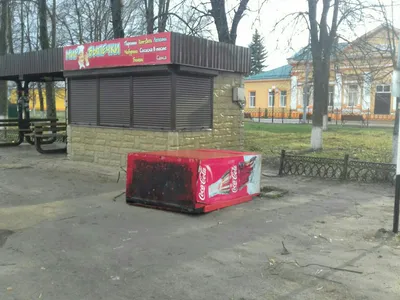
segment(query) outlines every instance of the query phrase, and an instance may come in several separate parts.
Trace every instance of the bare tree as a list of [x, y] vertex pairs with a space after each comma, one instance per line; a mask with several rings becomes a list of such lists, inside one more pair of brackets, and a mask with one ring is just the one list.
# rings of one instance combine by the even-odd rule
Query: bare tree
[[334, 0], [333, 7], [333, 15], [330, 24], [328, 22], [328, 14], [331, 7], [331, 0], [323, 0], [323, 5], [319, 23], [317, 20], [317, 0], [308, 0], [309, 18], [310, 25], [311, 47], [312, 59], [314, 78], [314, 98], [312, 126], [311, 141], [311, 148], [314, 150], [322, 149], [322, 139], [323, 115], [327, 115], [328, 92], [330, 72], [330, 65], [332, 49], [336, 35], [338, 22], [339, 0]]
[[[236, 4], [233, 9], [227, 11], [226, 4], [226, 0], [210, 0], [210, 3], [203, 4], [201, 8], [195, 7], [197, 6], [192, 6], [193, 9], [201, 13], [201, 17], [212, 17], [218, 36], [218, 40], [225, 43], [236, 44], [237, 32], [239, 24], [245, 13], [248, 8], [249, 0], [239, 0]], [[228, 23], [228, 18], [232, 16], [231, 24]]]
[[[112, 10], [110, 6], [110, 0], [86, 1], [88, 0], [74, 0], [70, 1], [64, 0], [57, 7], [57, 19], [58, 29], [57, 38], [58, 46], [63, 46], [67, 44], [79, 44], [110, 39], [117, 37], [114, 33]], [[122, 21], [121, 19], [122, 30], [118, 35], [123, 32], [127, 35], [136, 35], [144, 33], [140, 27], [144, 24], [142, 16], [142, 11], [140, 8], [141, 0], [126, 0], [121, 11]]]
[[171, 31], [178, 32], [199, 37], [213, 39], [212, 25], [214, 22], [211, 14], [206, 14], [202, 11], [195, 9], [196, 2], [185, 1], [179, 6], [180, 18], [171, 15], [168, 26]]
[[[286, 28], [291, 28], [295, 27], [297, 33], [303, 27], [309, 32], [310, 38], [309, 48], [304, 50], [305, 58], [302, 59], [312, 62], [312, 69], [309, 76], [312, 78], [313, 98], [313, 123], [311, 137], [311, 147], [314, 151], [322, 149], [322, 131], [327, 129], [329, 98], [329, 81], [332, 73], [336, 73], [336, 68], [332, 68], [332, 62], [337, 68], [340, 63], [340, 59], [346, 58], [347, 62], [351, 64], [355, 57], [346, 57], [352, 50], [347, 49], [343, 51], [343, 55], [338, 58], [336, 51], [341, 51], [339, 40], [344, 37], [338, 32], [354, 32], [355, 24], [359, 24], [369, 17], [370, 10], [376, 6], [361, 0], [307, 0], [308, 8], [306, 11], [295, 12], [286, 16], [277, 22], [276, 26], [284, 24]], [[360, 75], [365, 75], [360, 67]], [[350, 56], [357, 54], [353, 53]]]
[[[50, 48], [47, 19], [48, 15], [48, 8], [46, 0], [38, 0], [38, 9], [39, 31], [39, 38], [41, 49], [45, 50]], [[45, 87], [46, 85], [46, 93], [47, 115], [48, 118], [56, 118], [56, 111], [54, 95], [54, 87], [52, 82], [46, 82]], [[55, 28], [53, 28], [53, 34], [55, 34]], [[54, 40], [55, 42], [55, 37]]]
[[[9, 2], [8, 0], [4, 0], [2, 1], [1, 2], [1, 11], [0, 34], [0, 55], [5, 55], [7, 52], [7, 31], [9, 7]], [[8, 100], [7, 93], [7, 81], [1, 80], [0, 83], [0, 119], [5, 117], [8, 113], [7, 112], [7, 104]]]
[[14, 53], [12, 28], [13, 27], [14, 17], [14, 11], [15, 3], [9, 3], [8, 7], [7, 16], [7, 39], [8, 51], [11, 55], [12, 54]]
[[113, 30], [114, 38], [123, 38], [124, 36], [124, 31], [122, 23], [122, 0], [110, 0], [111, 6], [112, 18]]

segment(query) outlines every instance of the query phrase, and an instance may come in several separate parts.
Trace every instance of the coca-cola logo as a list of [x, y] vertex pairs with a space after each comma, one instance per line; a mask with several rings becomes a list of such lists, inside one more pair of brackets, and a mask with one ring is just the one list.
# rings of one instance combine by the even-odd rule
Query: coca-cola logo
[[231, 168], [231, 173], [232, 185], [231, 189], [232, 193], [236, 193], [238, 190], [238, 181], [237, 183], [238, 175], [238, 169], [236, 165]]
[[199, 177], [200, 185], [199, 192], [198, 196], [201, 201], [204, 201], [206, 196], [206, 189], [207, 175], [207, 171], [205, 167], [203, 168], [200, 167], [199, 173]]

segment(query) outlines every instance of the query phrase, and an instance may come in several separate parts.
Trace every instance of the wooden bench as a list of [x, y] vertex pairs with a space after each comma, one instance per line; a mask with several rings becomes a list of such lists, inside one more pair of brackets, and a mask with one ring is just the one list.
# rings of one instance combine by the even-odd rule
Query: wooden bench
[[365, 124], [365, 119], [363, 115], [354, 114], [344, 115], [342, 113], [341, 118], [341, 123], [342, 125], [345, 124], [346, 121], [359, 121], [361, 122], [361, 126], [364, 126]]
[[8, 139], [7, 135], [9, 135], [10, 131], [14, 133], [12, 136], [15, 137], [9, 141], [0, 142], [0, 147], [5, 147], [16, 146], [20, 145], [23, 141], [24, 139], [24, 135], [20, 128], [19, 123], [17, 119], [0, 119], [0, 136], [5, 139], [7, 140]]
[[[10, 129], [18, 134], [18, 138], [13, 141], [0, 143], [0, 146], [17, 146], [21, 144], [25, 139], [29, 144], [34, 145], [34, 141], [32, 137], [32, 129], [31, 127], [33, 122], [39, 122], [37, 121], [48, 123], [46, 124], [51, 124], [59, 120], [56, 118], [41, 119], [33, 118], [28, 120], [24, 119], [21, 120], [17, 119], [0, 119], [0, 127], [6, 134], [8, 129]], [[0, 129], [0, 133], [3, 131]]]
[[[43, 119], [37, 118], [33, 118], [28, 121], [26, 121], [20, 127], [23, 133], [24, 133], [25, 139], [29, 144], [33, 145], [35, 144], [32, 133], [33, 133], [33, 124], [37, 122], [38, 122], [49, 125], [56, 123], [59, 120], [56, 118], [49, 118]], [[47, 139], [42, 142], [42, 143], [49, 144], [50, 144], [56, 141], [55, 140]]]
[[247, 112], [244, 113], [244, 118], [247, 119], [252, 119], [251, 113]]
[[[308, 121], [312, 120], [312, 115], [311, 113], [307, 113], [306, 116], [306, 120]], [[299, 113], [299, 116], [298, 117], [300, 121], [303, 119], [303, 113]]]
[[54, 123], [49, 124], [49, 122], [33, 122], [31, 128], [32, 132], [25, 135], [32, 138], [34, 142], [36, 150], [40, 153], [44, 154], [59, 153], [66, 153], [66, 146], [62, 148], [45, 149], [41, 146], [52, 144], [61, 138], [61, 141], [66, 143], [67, 135], [66, 131], [67, 127], [66, 123]]

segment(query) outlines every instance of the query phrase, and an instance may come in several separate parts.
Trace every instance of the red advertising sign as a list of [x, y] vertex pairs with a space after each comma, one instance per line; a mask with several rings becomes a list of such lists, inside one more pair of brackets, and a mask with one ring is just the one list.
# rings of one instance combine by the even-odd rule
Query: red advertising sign
[[155, 34], [111, 40], [80, 45], [67, 46], [63, 48], [64, 60], [64, 71], [86, 69], [91, 69], [113, 67], [146, 65], [167, 64], [171, 63], [171, 33], [165, 32]]
[[239, 156], [236, 155], [231, 157], [207, 160], [202, 160], [199, 165], [197, 185], [197, 203], [211, 204], [216, 202], [225, 201], [249, 195], [254, 195], [260, 193], [261, 161], [261, 155], [246, 154]]

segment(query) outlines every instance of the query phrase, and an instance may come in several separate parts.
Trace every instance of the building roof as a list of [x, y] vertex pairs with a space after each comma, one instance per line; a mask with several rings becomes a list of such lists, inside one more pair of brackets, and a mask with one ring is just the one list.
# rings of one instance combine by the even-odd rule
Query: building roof
[[[339, 54], [343, 52], [349, 46], [353, 46], [361, 43], [362, 47], [366, 47], [365, 42], [380, 31], [389, 29], [394, 31], [397, 38], [400, 34], [400, 30], [387, 24], [383, 24], [357, 38], [356, 40], [349, 42], [342, 42], [337, 44], [337, 48], [332, 50], [332, 55]], [[311, 61], [312, 59], [311, 48], [310, 44], [293, 55], [293, 56], [287, 59], [290, 62]], [[386, 50], [386, 48], [382, 49], [377, 50]], [[373, 45], [368, 45], [371, 46]], [[376, 49], [376, 44], [375, 47]]]
[[262, 80], [281, 79], [290, 78], [292, 69], [292, 65], [286, 65], [271, 70], [254, 75], [249, 76], [244, 80]]
[[[287, 60], [294, 61], [303, 61], [307, 60], [312, 61], [311, 46], [309, 45], [297, 52], [291, 57]], [[350, 43], [344, 42], [342, 43], [338, 43], [336, 53], [339, 52], [343, 51], [349, 44]], [[334, 55], [335, 51], [332, 51], [332, 55]]]

